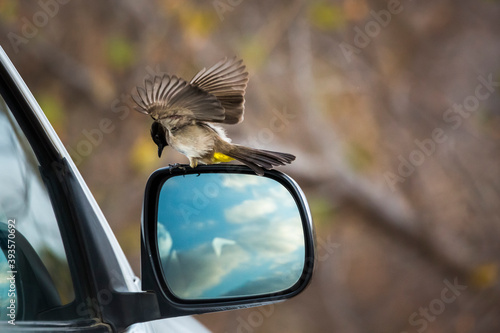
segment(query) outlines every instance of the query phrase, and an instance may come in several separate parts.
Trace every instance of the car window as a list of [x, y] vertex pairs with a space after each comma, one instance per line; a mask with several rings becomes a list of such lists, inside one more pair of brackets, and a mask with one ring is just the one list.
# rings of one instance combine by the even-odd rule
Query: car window
[[[16, 304], [18, 303], [17, 293], [15, 292], [16, 288], [15, 283], [11, 283], [10, 278], [12, 274], [9, 275], [10, 268], [8, 266], [8, 261], [7, 257], [8, 255], [3, 252], [5, 251], [0, 251], [0, 276], [2, 279], [0, 285], [0, 293], [1, 297], [0, 308], [0, 316], [1, 320], [7, 320], [7, 315], [11, 312], [9, 308], [10, 304]], [[12, 313], [17, 317], [17, 310], [15, 305], [12, 308]], [[12, 278], [13, 282], [15, 282]]]
[[0, 320], [37, 320], [39, 314], [52, 308], [70, 303], [74, 298], [74, 291], [66, 255], [61, 236], [50, 198], [39, 172], [39, 164], [28, 142], [2, 97], [0, 97], [0, 259]]

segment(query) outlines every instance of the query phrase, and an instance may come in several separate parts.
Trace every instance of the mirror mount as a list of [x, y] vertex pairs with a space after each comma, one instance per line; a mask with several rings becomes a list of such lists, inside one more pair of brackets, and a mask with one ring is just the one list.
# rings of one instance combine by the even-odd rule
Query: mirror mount
[[[269, 304], [291, 298], [304, 290], [310, 281], [314, 265], [314, 250], [312, 221], [307, 202], [300, 188], [290, 177], [279, 171], [266, 170], [264, 176], [258, 176], [247, 166], [220, 164], [221, 165], [199, 166], [193, 169], [186, 165], [159, 169], [150, 176], [145, 193], [141, 231], [141, 267], [142, 289], [157, 294], [161, 318], [245, 308]], [[199, 262], [206, 262], [206, 258], [200, 259], [207, 251], [207, 244], [212, 244], [210, 258], [238, 258], [244, 264], [232, 265], [241, 269], [246, 267], [253, 272], [262, 259], [277, 258], [277, 262], [282, 262], [299, 253], [302, 259], [288, 262], [293, 263], [297, 273], [290, 279], [281, 278], [281, 285], [273, 289], [275, 277], [280, 271], [277, 264], [262, 270], [264, 278], [258, 276], [229, 290], [213, 291], [223, 289], [218, 285], [212, 284], [204, 289], [200, 287], [194, 291], [180, 284], [184, 279], [198, 281], [202, 278], [209, 278], [212, 264], [203, 266]], [[258, 223], [245, 224], [242, 218], [255, 213], [248, 204], [259, 187], [244, 189], [243, 183], [260, 184], [265, 181], [273, 188], [266, 192], [279, 193], [275, 199], [286, 200], [293, 203], [299, 226], [300, 234], [292, 230], [290, 224], [280, 223], [281, 232], [276, 231], [276, 214], [286, 211], [279, 205], [263, 211], [267, 214], [258, 216]], [[232, 218], [222, 229], [226, 233], [224, 237], [204, 231], [194, 233], [190, 225], [193, 209], [200, 209], [199, 217], [220, 210], [217, 220]], [[187, 243], [184, 239], [196, 239], [210, 236], [211, 242], [201, 241], [182, 252], [180, 247], [176, 250], [174, 245]], [[277, 237], [268, 238], [251, 249], [248, 239], [266, 232]], [[166, 225], [170, 232], [167, 251], [159, 235]], [[238, 192], [219, 191], [228, 181], [232, 181], [232, 185]], [[230, 198], [242, 197], [238, 209], [229, 206]], [[174, 210], [185, 203], [190, 205], [183, 214]], [[228, 231], [242, 235], [241, 239], [227, 236]], [[265, 289], [256, 286], [259, 279], [267, 283]], [[185, 227], [186, 231], [176, 233], [176, 226]], [[228, 214], [239, 209], [238, 218]], [[236, 272], [228, 281], [238, 281]], [[188, 219], [175, 220], [176, 214]], [[282, 199], [282, 193], [288, 193], [289, 198]], [[171, 224], [164, 223], [163, 219], [172, 219]], [[207, 199], [218, 200], [217, 206]], [[261, 256], [249, 257], [248, 253]], [[223, 203], [228, 203], [222, 208], [218, 208]], [[177, 193], [175, 188], [184, 189]], [[300, 244], [293, 248], [290, 244]], [[182, 262], [178, 258], [189, 259]], [[247, 261], [241, 259], [248, 255]], [[253, 289], [248, 293], [250, 284]]]

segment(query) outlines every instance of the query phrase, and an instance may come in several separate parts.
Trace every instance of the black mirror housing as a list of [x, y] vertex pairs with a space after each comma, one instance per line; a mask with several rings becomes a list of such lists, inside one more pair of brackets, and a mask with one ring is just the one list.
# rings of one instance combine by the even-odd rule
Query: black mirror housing
[[[312, 220], [306, 198], [295, 181], [283, 173], [275, 170], [266, 170], [264, 176], [258, 176], [247, 166], [221, 164], [191, 168], [186, 165], [159, 169], [151, 175], [146, 185], [141, 232], [141, 268], [142, 290], [157, 294], [161, 318], [165, 318], [258, 306], [288, 299], [302, 292], [310, 282], [314, 266], [314, 242]], [[206, 198], [195, 198], [206, 189]], [[212, 270], [217, 264], [220, 269]], [[191, 214], [195, 208], [196, 215]]]

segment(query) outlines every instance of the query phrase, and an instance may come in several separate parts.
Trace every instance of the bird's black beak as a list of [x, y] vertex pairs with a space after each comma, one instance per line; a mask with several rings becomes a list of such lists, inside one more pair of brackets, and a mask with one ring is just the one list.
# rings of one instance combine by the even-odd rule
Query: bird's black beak
[[168, 146], [168, 143], [166, 139], [166, 130], [159, 122], [155, 121], [152, 125], [151, 130], [151, 135], [152, 139], [156, 144], [158, 147], [158, 156], [160, 159], [163, 150], [165, 146]]
[[160, 159], [163, 149], [164, 149], [164, 145], [162, 144], [158, 144], [158, 156]]

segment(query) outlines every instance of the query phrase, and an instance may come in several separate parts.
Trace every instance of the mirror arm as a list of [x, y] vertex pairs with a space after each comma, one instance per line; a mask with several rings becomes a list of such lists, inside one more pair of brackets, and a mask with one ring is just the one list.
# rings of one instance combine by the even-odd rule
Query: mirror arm
[[113, 319], [112, 322], [116, 331], [123, 331], [132, 324], [161, 319], [157, 295], [151, 292], [122, 292], [112, 291], [110, 297], [110, 303], [106, 305], [108, 317]]

